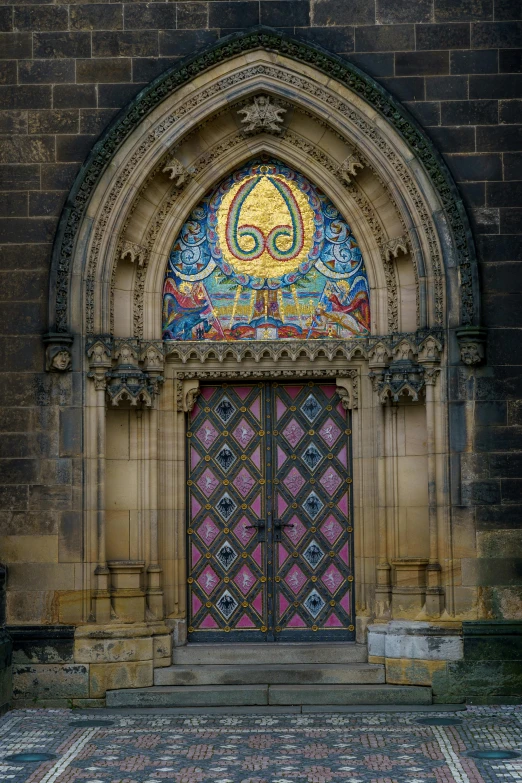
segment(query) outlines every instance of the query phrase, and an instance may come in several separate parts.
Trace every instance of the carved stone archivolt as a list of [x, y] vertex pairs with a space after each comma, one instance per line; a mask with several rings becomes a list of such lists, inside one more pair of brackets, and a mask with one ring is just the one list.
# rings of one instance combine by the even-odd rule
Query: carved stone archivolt
[[[139, 335], [142, 331], [142, 327], [143, 319], [139, 312], [142, 297], [141, 295], [144, 288], [144, 278], [147, 276], [145, 270], [138, 272], [136, 276], [136, 289], [135, 302], [137, 311], [134, 315], [134, 319], [137, 326], [137, 332]], [[360, 170], [357, 164], [358, 160], [361, 164], [365, 162], [363, 157], [359, 151], [341, 162], [341, 166], [345, 165], [352, 168], [352, 173]], [[264, 73], [272, 78], [277, 78], [284, 79], [284, 74], [281, 69], [275, 69], [272, 67], [263, 66]], [[236, 138], [229, 138], [224, 145], [221, 143], [221, 152], [225, 151], [225, 147], [229, 149], [236, 143], [238, 144], [243, 143], [244, 135], [240, 133]], [[388, 297], [389, 302], [392, 303], [396, 301], [393, 283], [393, 275], [386, 269], [390, 291]], [[179, 196], [179, 193], [173, 192], [169, 200], [170, 203], [164, 211], [168, 213]], [[380, 139], [375, 136], [375, 129], [370, 129], [369, 123], [365, 123], [361, 124], [359, 121], [359, 125], [366, 131], [371, 132], [375, 140], [380, 143]], [[392, 312], [389, 319], [389, 325], [392, 329], [397, 327], [397, 319], [394, 313]], [[211, 156], [215, 158], [216, 150], [212, 150], [213, 155], [207, 154], [206, 159], [201, 161], [202, 165], [209, 165]], [[404, 166], [400, 173], [402, 179], [408, 179], [408, 174], [407, 170]], [[299, 85], [302, 89], [306, 89], [306, 81], [301, 76], [299, 80]], [[436, 321], [440, 322], [440, 316], [442, 316], [442, 312], [438, 306], [436, 308]], [[432, 245], [432, 257], [435, 258], [438, 254], [438, 247]], [[389, 153], [389, 160], [393, 158], [392, 150], [384, 150], [384, 146], [383, 148], [384, 152]], [[193, 167], [195, 173], [191, 176], [197, 176], [199, 166], [197, 165]], [[145, 247], [152, 240], [152, 236], [149, 230], [149, 241], [144, 243]], [[334, 170], [339, 169], [339, 164], [335, 164]], [[258, 74], [261, 70], [261, 66], [256, 68]], [[150, 246], [146, 248], [150, 254], [151, 250]], [[288, 131], [285, 135], [285, 141], [289, 134]], [[174, 171], [178, 170], [182, 173], [180, 170], [175, 167]], [[153, 234], [157, 232], [157, 230], [153, 230]], [[292, 140], [295, 141], [295, 134]], [[320, 96], [326, 99], [326, 94], [325, 96]], [[181, 162], [176, 158], [181, 166]], [[356, 154], [356, 158], [352, 157]], [[441, 303], [444, 300], [440, 300]]]

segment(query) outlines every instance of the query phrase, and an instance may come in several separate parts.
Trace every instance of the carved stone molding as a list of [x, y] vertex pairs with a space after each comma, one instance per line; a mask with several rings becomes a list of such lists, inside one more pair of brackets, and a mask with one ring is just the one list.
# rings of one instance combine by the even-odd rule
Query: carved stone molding
[[237, 110], [238, 114], [244, 115], [243, 119], [241, 119], [242, 129], [245, 134], [251, 135], [264, 132], [281, 133], [284, 119], [281, 115], [286, 113], [287, 109], [277, 103], [269, 96], [261, 95], [253, 98], [252, 102]]
[[72, 335], [50, 332], [43, 337], [46, 348], [45, 353], [45, 368], [47, 372], [51, 372], [62, 373], [72, 370], [72, 357], [71, 348], [73, 341]]
[[459, 345], [461, 361], [468, 366], [472, 366], [480, 364], [485, 360], [486, 332], [486, 328], [472, 327], [466, 327], [457, 330], [456, 334]]
[[306, 359], [312, 362], [326, 360], [330, 362], [336, 359], [369, 359], [371, 366], [379, 366], [379, 362], [388, 363], [394, 354], [406, 352], [415, 359], [430, 337], [442, 350], [443, 338], [441, 330], [420, 330], [414, 333], [406, 333], [380, 337], [375, 336], [355, 338], [351, 340], [294, 340], [227, 342], [208, 341], [194, 342], [185, 342], [179, 341], [165, 342], [165, 357], [186, 364], [194, 360], [200, 363], [215, 361], [222, 363], [229, 361], [241, 362], [249, 359], [259, 364], [266, 360], [277, 362], [288, 360], [294, 362], [300, 359]]
[[332, 367], [324, 366], [315, 370], [279, 368], [275, 369], [231, 370], [199, 370], [201, 369], [176, 371], [177, 378], [180, 380], [189, 380], [193, 379], [202, 380], [224, 380], [231, 379], [240, 380], [247, 379], [260, 380], [264, 379], [271, 380], [275, 380], [285, 378], [318, 378], [322, 379], [351, 377], [352, 370], [340, 370]]

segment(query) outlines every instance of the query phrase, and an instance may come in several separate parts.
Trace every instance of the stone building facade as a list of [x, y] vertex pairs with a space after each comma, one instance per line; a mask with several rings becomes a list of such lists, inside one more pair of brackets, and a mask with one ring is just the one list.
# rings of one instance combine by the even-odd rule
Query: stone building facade
[[[0, 385], [0, 558], [7, 565], [6, 622], [13, 644], [14, 704], [103, 705], [107, 690], [152, 686], [156, 670], [171, 666], [172, 645], [186, 642], [188, 597], [194, 580], [186, 558], [192, 520], [187, 503], [187, 439], [206, 389], [237, 384], [331, 384], [349, 426], [351, 459], [342, 478], [349, 482], [355, 634], [373, 663], [385, 664], [386, 683], [431, 686], [436, 701], [514, 701], [522, 696], [521, 458], [522, 404], [520, 329], [521, 277], [522, 66], [520, 6], [511, 0], [421, 0], [415, 3], [386, 0], [198, 0], [194, 2], [13, 4], [1, 6], [0, 225], [2, 381]], [[323, 339], [285, 340], [266, 332], [267, 340], [162, 339], [163, 288], [171, 247], [192, 210], [228, 174], [249, 161], [277, 160], [308, 177], [349, 222], [364, 258], [370, 291], [371, 327], [349, 340], [330, 330]]]

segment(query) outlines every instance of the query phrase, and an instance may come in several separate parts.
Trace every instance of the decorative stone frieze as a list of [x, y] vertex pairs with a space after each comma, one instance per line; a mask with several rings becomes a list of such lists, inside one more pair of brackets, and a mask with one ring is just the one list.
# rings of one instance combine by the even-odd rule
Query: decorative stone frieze
[[264, 132], [281, 133], [284, 119], [281, 115], [286, 113], [287, 109], [277, 104], [268, 96], [261, 95], [253, 98], [252, 102], [237, 110], [238, 114], [245, 115], [241, 120], [243, 132], [247, 134], [255, 134]]
[[471, 366], [479, 364], [483, 362], [485, 358], [486, 330], [480, 327], [465, 327], [457, 330], [457, 338], [459, 345], [461, 361], [466, 365]]
[[50, 332], [44, 336], [44, 344], [46, 345], [45, 360], [45, 369], [49, 372], [55, 372], [62, 373], [72, 370], [72, 357], [71, 348], [73, 341], [72, 335]]
[[165, 343], [166, 357], [186, 364], [193, 360], [203, 363], [213, 361], [224, 363], [228, 360], [239, 362], [250, 359], [259, 364], [264, 360], [279, 362], [286, 360], [296, 361], [302, 358], [312, 361], [346, 359], [350, 361], [356, 359], [368, 359], [372, 367], [387, 364], [398, 349], [398, 345], [402, 345], [401, 351], [406, 351], [415, 359], [429, 336], [442, 350], [442, 332], [438, 330], [420, 330], [414, 333], [404, 333], [381, 337], [375, 336], [355, 338], [351, 340], [320, 340], [298, 341], [294, 340], [256, 341], [237, 343], [206, 341], [197, 342], [169, 341]]

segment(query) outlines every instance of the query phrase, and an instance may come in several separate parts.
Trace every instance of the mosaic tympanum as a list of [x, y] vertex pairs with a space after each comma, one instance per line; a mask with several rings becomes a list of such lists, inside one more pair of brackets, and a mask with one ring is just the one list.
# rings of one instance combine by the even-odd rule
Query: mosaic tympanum
[[194, 208], [175, 241], [170, 254], [163, 299], [163, 334], [165, 340], [211, 340], [345, 338], [368, 334], [370, 326], [369, 286], [362, 254], [348, 224], [330, 200], [303, 175], [274, 159], [255, 159], [228, 176]]

